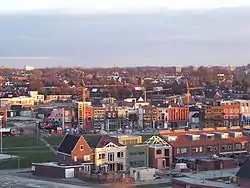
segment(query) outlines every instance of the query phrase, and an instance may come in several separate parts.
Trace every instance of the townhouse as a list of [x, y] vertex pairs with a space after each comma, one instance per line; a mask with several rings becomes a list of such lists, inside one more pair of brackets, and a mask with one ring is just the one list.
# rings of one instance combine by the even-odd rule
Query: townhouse
[[159, 115], [157, 107], [151, 106], [141, 106], [138, 110], [138, 126], [143, 129], [152, 129], [156, 128], [156, 123], [159, 117]]
[[117, 106], [113, 105], [111, 105], [106, 107], [105, 108], [105, 130], [110, 131], [115, 131], [119, 129], [117, 122], [118, 118], [118, 111]]
[[207, 127], [225, 127], [240, 126], [241, 124], [241, 106], [239, 102], [237, 101], [220, 101], [216, 103], [215, 103], [211, 106], [206, 106], [204, 112], [204, 126]]
[[246, 154], [250, 151], [249, 142], [250, 144], [249, 130], [245, 129], [224, 129], [226, 130], [196, 131], [190, 131], [174, 133], [164, 134], [161, 136], [169, 143], [170, 143], [173, 148], [173, 152], [174, 160], [184, 160], [194, 158], [192, 159], [199, 158], [210, 158], [214, 155], [221, 156], [230, 156], [234, 154], [240, 155], [242, 154]]
[[104, 130], [105, 124], [105, 108], [103, 107], [92, 107], [93, 111], [93, 129], [98, 130]]
[[2, 108], [0, 108], [0, 123], [1, 127], [0, 125], [1, 129], [2, 127], [6, 127], [7, 123], [7, 110]]
[[185, 128], [188, 124], [189, 120], [189, 109], [185, 107], [171, 107], [169, 108], [168, 109], [168, 122], [169, 126], [173, 129], [181, 129]]
[[148, 167], [149, 159], [148, 145], [142, 142], [142, 136], [130, 135], [122, 135], [120, 136], [113, 136], [113, 138], [117, 140], [120, 144], [128, 146], [127, 147], [127, 166], [130, 167]]

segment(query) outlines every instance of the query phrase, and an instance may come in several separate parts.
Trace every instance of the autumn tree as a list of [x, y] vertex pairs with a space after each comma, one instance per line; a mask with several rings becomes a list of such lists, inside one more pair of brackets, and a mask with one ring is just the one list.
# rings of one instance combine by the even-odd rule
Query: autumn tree
[[44, 93], [44, 86], [42, 82], [40, 81], [42, 80], [34, 79], [36, 80], [31, 80], [29, 87], [29, 90], [32, 91], [38, 91], [40, 93]]

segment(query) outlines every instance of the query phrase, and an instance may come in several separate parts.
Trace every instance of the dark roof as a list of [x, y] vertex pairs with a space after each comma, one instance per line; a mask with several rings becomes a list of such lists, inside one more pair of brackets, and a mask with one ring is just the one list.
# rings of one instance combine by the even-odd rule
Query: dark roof
[[18, 97], [18, 95], [14, 92], [6, 92], [8, 93], [3, 93], [1, 97], [3, 98], [7, 98]]
[[91, 148], [96, 148], [102, 137], [103, 136], [97, 135], [88, 135], [84, 136], [85, 139]]
[[200, 117], [199, 113], [196, 113], [192, 115], [192, 118], [196, 118]]
[[96, 147], [97, 148], [101, 148], [105, 146], [111, 142], [112, 143], [118, 146], [122, 146], [124, 145], [120, 144], [116, 138], [108, 137], [109, 136], [105, 136], [103, 137], [102, 137]]
[[250, 158], [247, 158], [244, 162], [243, 166], [242, 166], [236, 174], [237, 177], [241, 178], [250, 179], [250, 175], [249, 171], [250, 167]]
[[80, 138], [80, 136], [73, 135], [67, 134], [60, 145], [58, 149], [58, 153], [59, 152], [67, 154], [71, 154], [71, 152], [74, 148]]
[[195, 111], [199, 111], [199, 108], [196, 106], [191, 106], [189, 109], [189, 111], [194, 112]]
[[156, 136], [153, 134], [149, 134], [151, 135], [141, 135], [142, 137], [142, 142], [145, 142], [146, 141], [153, 136]]

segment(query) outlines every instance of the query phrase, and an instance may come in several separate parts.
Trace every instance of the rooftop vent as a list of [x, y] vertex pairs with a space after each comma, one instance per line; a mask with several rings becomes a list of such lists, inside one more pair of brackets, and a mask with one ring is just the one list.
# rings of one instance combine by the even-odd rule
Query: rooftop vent
[[202, 135], [206, 138], [204, 139], [210, 140], [214, 140], [214, 137], [215, 135], [211, 133], [203, 133], [200, 135]]
[[188, 138], [193, 141], [201, 140], [200, 139], [200, 135], [188, 134], [187, 133]]
[[227, 139], [229, 137], [229, 133], [223, 132], [215, 132], [215, 136], [221, 139]]
[[232, 132], [228, 133], [231, 134], [229, 135], [235, 138], [241, 138], [243, 134], [241, 133], [243, 132]]
[[176, 136], [167, 136], [166, 139], [168, 142], [172, 142], [177, 140], [178, 137]]

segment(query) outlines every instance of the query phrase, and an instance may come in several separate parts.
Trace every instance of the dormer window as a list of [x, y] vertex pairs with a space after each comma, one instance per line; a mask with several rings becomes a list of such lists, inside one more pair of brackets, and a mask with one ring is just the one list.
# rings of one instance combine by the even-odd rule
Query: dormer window
[[212, 135], [208, 135], [207, 138], [209, 140], [213, 140], [214, 138], [214, 136]]

